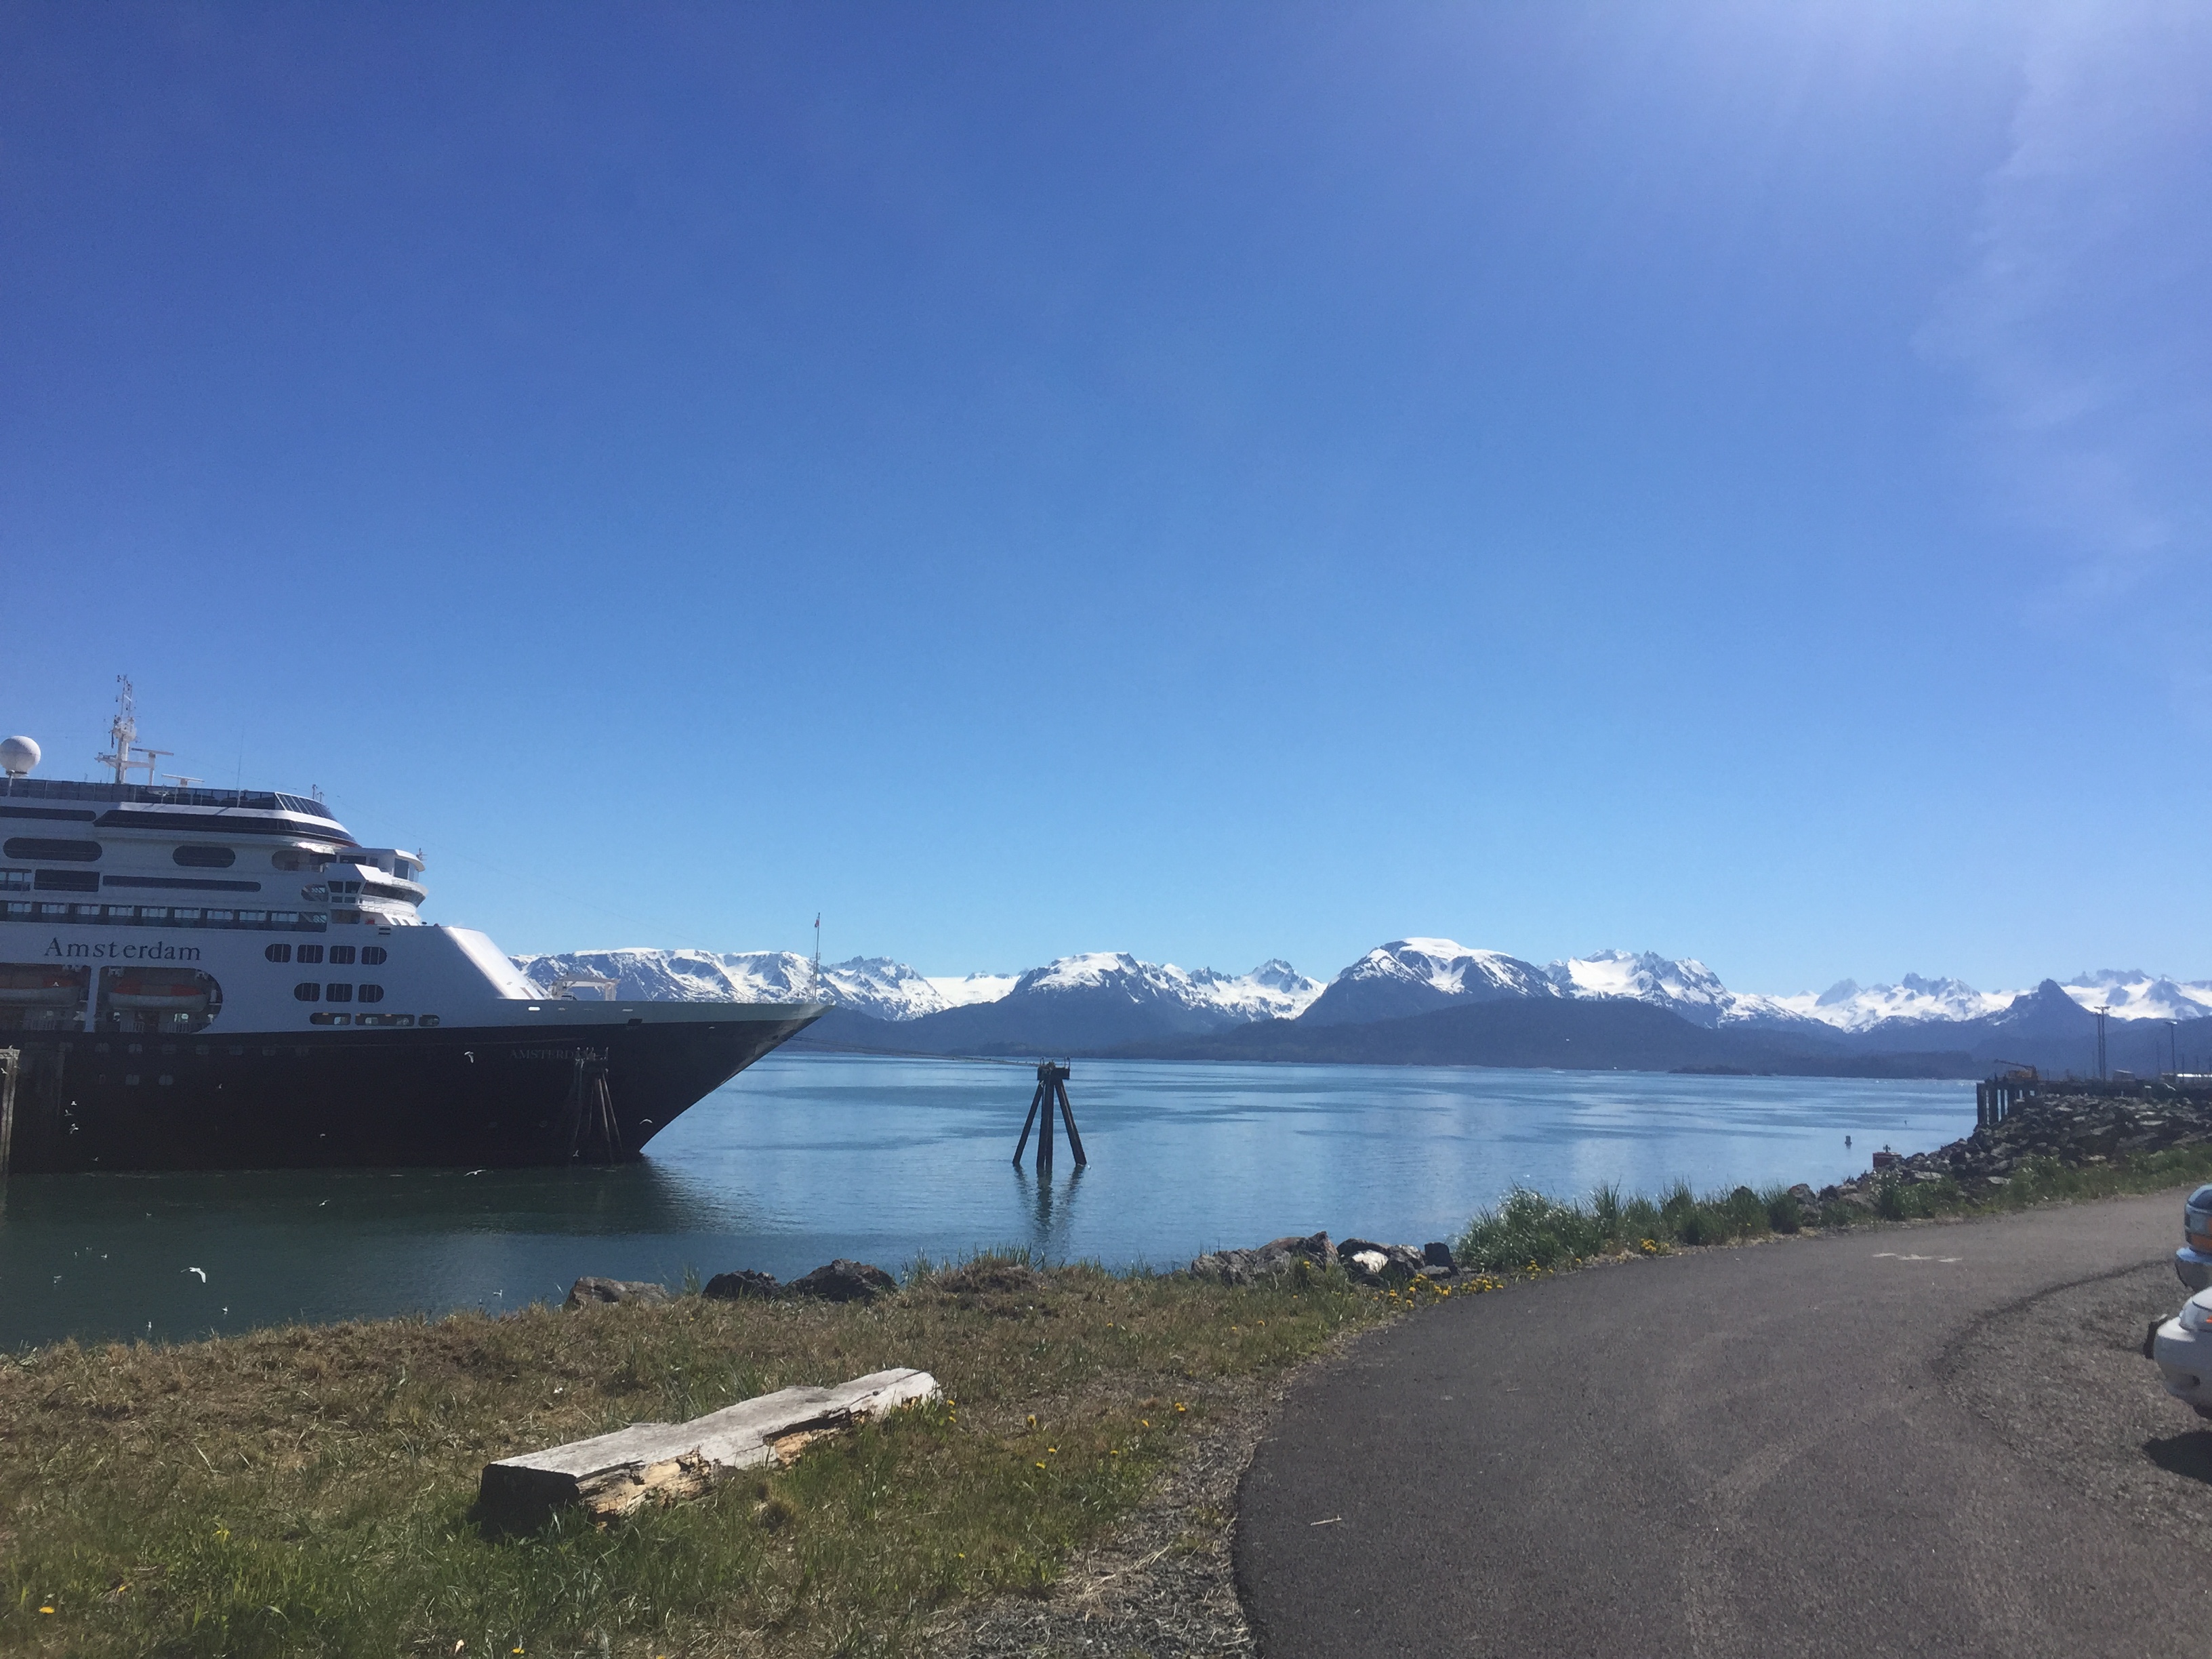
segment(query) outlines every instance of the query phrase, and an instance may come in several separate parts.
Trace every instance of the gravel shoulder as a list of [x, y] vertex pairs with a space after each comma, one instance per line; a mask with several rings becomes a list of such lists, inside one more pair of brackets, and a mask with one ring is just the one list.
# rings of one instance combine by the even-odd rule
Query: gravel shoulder
[[2187, 1293], [2162, 1261], [2054, 1288], [1979, 1318], [1943, 1355], [1938, 1368], [1948, 1392], [1983, 1422], [2023, 1462], [2130, 1522], [2197, 1550], [2212, 1552], [2212, 1425], [2165, 1393], [2140, 1346], [2149, 1322], [2172, 1316]]

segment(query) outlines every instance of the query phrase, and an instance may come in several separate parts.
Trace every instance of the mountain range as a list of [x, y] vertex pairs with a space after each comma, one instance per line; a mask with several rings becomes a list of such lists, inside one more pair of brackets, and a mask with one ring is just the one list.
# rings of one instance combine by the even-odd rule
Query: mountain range
[[1821, 993], [1781, 996], [1732, 992], [1700, 961], [1609, 950], [1543, 965], [1447, 939], [1413, 937], [1377, 946], [1323, 984], [1274, 959], [1240, 975], [1146, 962], [1127, 953], [1082, 953], [1019, 973], [933, 979], [890, 958], [857, 957], [820, 968], [795, 953], [622, 949], [516, 957], [522, 971], [547, 988], [637, 1000], [832, 1000], [837, 1007], [799, 1040], [805, 1047], [923, 1054], [1101, 1054], [1167, 1058], [1359, 1060], [1902, 1075], [1974, 1075], [2001, 1060], [2084, 1073], [2094, 1066], [2095, 1006], [2109, 1010], [2108, 1065], [2151, 1073], [2203, 1060], [2168, 1024], [2212, 1016], [2212, 983], [2108, 969], [2021, 992], [1982, 993], [1955, 980], [1906, 976], [1899, 984], [1862, 987], [1847, 979]]

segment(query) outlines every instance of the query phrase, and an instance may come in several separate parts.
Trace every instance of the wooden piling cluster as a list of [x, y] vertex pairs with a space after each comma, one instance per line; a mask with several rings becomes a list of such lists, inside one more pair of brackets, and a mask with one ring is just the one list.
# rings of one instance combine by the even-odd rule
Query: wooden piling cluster
[[1054, 1139], [1053, 1121], [1055, 1106], [1063, 1121], [1077, 1167], [1086, 1166], [1087, 1159], [1078, 1132], [1066, 1085], [1071, 1067], [1047, 1060], [1037, 1066], [1038, 1083], [1012, 1162], [1018, 1168], [1033, 1126], [1037, 1127], [1038, 1142], [1036, 1163], [1039, 1173], [1049, 1172], [1054, 1164]]
[[2003, 1122], [2022, 1102], [2041, 1092], [2041, 1080], [2033, 1076], [2014, 1075], [1977, 1083], [1977, 1127], [1992, 1128]]

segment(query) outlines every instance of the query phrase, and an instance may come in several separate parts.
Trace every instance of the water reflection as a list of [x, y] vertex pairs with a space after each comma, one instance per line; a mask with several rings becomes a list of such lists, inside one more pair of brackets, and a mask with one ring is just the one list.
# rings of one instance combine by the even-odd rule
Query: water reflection
[[1075, 1254], [1068, 1243], [1075, 1233], [1075, 1199], [1086, 1166], [1075, 1164], [1056, 1185], [1050, 1171], [1036, 1179], [1022, 1166], [1014, 1167], [1015, 1183], [1023, 1194], [1031, 1223], [1025, 1243], [1037, 1258], [1053, 1261], [1065, 1260]]
[[291, 1319], [330, 1319], [473, 1306], [499, 1309], [558, 1295], [584, 1273], [663, 1280], [751, 1267], [788, 1278], [842, 1255], [899, 1268], [920, 1253], [945, 1260], [996, 1245], [1024, 1244], [1046, 1256], [1173, 1266], [1205, 1249], [1319, 1230], [1416, 1243], [1446, 1237], [1511, 1182], [1575, 1194], [1603, 1181], [1650, 1192], [1680, 1176], [1701, 1187], [1785, 1179], [1826, 1182], [1866, 1166], [1843, 1139], [1907, 1151], [1937, 1145], [1972, 1128], [1972, 1089], [1954, 1084], [1342, 1067], [1079, 1063], [1072, 1085], [1091, 1162], [1042, 1178], [1006, 1163], [1035, 1082], [1027, 1066], [811, 1056], [770, 1058], [671, 1127], [641, 1164], [613, 1170], [31, 1176], [10, 1180], [0, 1214], [0, 1345], [71, 1334], [182, 1336]]

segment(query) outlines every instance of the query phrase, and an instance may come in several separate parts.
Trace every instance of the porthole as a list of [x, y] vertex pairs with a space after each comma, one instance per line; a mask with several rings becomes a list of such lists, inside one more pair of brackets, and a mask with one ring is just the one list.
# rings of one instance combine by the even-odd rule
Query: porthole
[[362, 983], [357, 988], [358, 1000], [364, 1003], [374, 1003], [380, 1001], [385, 994], [384, 988], [380, 985], [370, 983]]
[[328, 1001], [340, 1003], [352, 1000], [354, 987], [349, 983], [331, 982], [325, 986], [325, 997]]
[[264, 951], [264, 958], [272, 963], [287, 963], [291, 960], [293, 952], [291, 944], [280, 942], [269, 945]]
[[328, 947], [328, 961], [334, 965], [349, 965], [355, 961], [356, 947], [350, 945], [335, 945]]
[[360, 948], [360, 960], [363, 965], [374, 966], [384, 964], [387, 958], [387, 952], [385, 947], [371, 945]]
[[296, 984], [294, 994], [295, 999], [303, 1002], [314, 1002], [321, 1000], [321, 986], [318, 982], [306, 981]]
[[173, 848], [173, 861], [179, 866], [200, 868], [228, 868], [236, 862], [236, 854], [233, 848], [219, 846], [185, 844]]
[[320, 944], [303, 944], [297, 945], [296, 959], [302, 963], [320, 963], [323, 959], [324, 948]]

